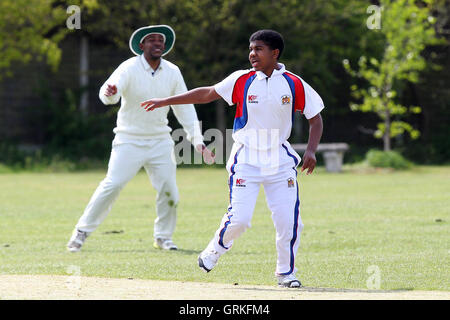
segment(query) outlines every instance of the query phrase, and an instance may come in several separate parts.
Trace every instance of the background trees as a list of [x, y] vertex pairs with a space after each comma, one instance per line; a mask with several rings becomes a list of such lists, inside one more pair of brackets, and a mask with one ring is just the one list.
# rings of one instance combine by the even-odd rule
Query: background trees
[[58, 46], [58, 42], [64, 37], [65, 33], [62, 29], [55, 31], [55, 27], [59, 26], [66, 18], [66, 11], [62, 8], [52, 8], [52, 0], [39, 0], [35, 1], [17, 0], [5, 0], [0, 2], [0, 79], [12, 74], [14, 68], [14, 64], [45, 60], [53, 69], [56, 69], [61, 57], [61, 50]]
[[347, 59], [343, 61], [344, 68], [353, 76], [363, 78], [368, 84], [368, 88], [355, 85], [351, 87], [352, 95], [362, 103], [349, 105], [353, 111], [372, 112], [376, 113], [382, 121], [377, 124], [377, 130], [374, 130], [374, 137], [383, 139], [384, 151], [391, 151], [391, 139], [404, 133], [408, 132], [412, 139], [417, 139], [420, 134], [418, 130], [413, 128], [409, 123], [400, 119], [401, 115], [420, 113], [422, 109], [418, 106], [404, 106], [396, 101], [398, 96], [402, 94], [406, 82], [415, 83], [419, 82], [419, 73], [426, 68], [426, 60], [421, 54], [427, 45], [431, 45], [439, 43], [436, 37], [433, 24], [437, 20], [430, 14], [430, 0], [421, 7], [417, 6], [413, 0], [382, 0], [380, 9], [383, 17], [379, 30], [383, 38], [383, 50], [381, 58], [361, 56], [358, 63], [359, 71], [353, 71]]
[[[236, 69], [248, 68], [248, 38], [256, 30], [266, 28], [278, 30], [285, 37], [286, 47], [281, 60], [289, 69], [302, 77], [320, 93], [327, 107], [323, 115], [325, 123], [324, 142], [346, 142], [352, 145], [346, 161], [359, 160], [368, 149], [383, 147], [373, 135], [374, 130], [379, 135], [389, 131], [390, 146], [416, 161], [427, 163], [444, 163], [450, 159], [448, 128], [450, 110], [449, 61], [448, 47], [450, 6], [445, 0], [423, 1], [401, 0], [396, 1], [320, 0], [261, 0], [256, 2], [232, 0], [151, 0], [108, 1], [104, 0], [52, 0], [20, 1], [5, 0], [0, 2], [0, 78], [0, 107], [4, 111], [0, 116], [0, 140], [13, 146], [34, 145], [49, 153], [75, 159], [86, 157], [104, 159], [108, 156], [116, 109], [103, 106], [98, 99], [98, 88], [120, 62], [131, 56], [128, 46], [129, 37], [135, 29], [148, 24], [170, 24], [178, 34], [175, 46], [167, 58], [179, 65], [189, 88], [215, 84]], [[204, 128], [231, 128], [235, 110], [221, 102], [196, 108]], [[79, 5], [81, 10], [81, 29], [68, 30], [66, 26], [68, 5]], [[367, 26], [371, 14], [366, 9], [375, 3], [390, 9], [381, 11], [381, 29], [370, 30]], [[359, 111], [372, 110], [384, 104], [390, 112], [390, 122], [379, 125], [380, 119], [375, 115], [352, 111], [350, 105]], [[291, 141], [306, 142], [307, 125], [301, 116], [296, 122]], [[344, 59], [352, 66], [360, 65], [356, 71], [362, 78], [353, 78], [342, 63]], [[20, 95], [13, 90], [19, 86], [23, 88]], [[443, 41], [433, 42], [433, 33]], [[82, 46], [87, 47], [87, 53], [82, 57]], [[177, 127], [177, 122], [172, 117], [171, 126]], [[420, 110], [409, 106], [420, 106], [421, 113], [411, 112]], [[405, 131], [413, 135], [396, 135]], [[29, 62], [26, 68], [22, 62]]]

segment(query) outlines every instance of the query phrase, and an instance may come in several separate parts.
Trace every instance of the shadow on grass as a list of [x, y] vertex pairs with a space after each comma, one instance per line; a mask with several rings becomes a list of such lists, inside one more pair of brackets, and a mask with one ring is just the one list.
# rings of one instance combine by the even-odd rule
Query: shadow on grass
[[[389, 290], [377, 290], [355, 289], [351, 289], [331, 288], [309, 287], [302, 287], [297, 289], [292, 288], [274, 287], [273, 289], [265, 288], [240, 288], [241, 290], [256, 291], [267, 291], [269, 292], [283, 290], [288, 290], [293, 292], [297, 291], [306, 292], [331, 292], [346, 293], [344, 292], [353, 293], [396, 293], [408, 291], [413, 291], [415, 288], [404, 288]], [[237, 288], [232, 288], [235, 289]]]
[[177, 252], [185, 255], [198, 255], [203, 251], [199, 250], [183, 249], [178, 248], [180, 249], [177, 250], [173, 252]]
[[148, 254], [155, 253], [179, 254], [188, 255], [198, 255], [202, 252], [199, 250], [182, 249], [174, 250], [166, 250], [151, 248], [147, 248], [149, 249], [116, 249], [106, 250], [102, 249], [97, 250], [89, 249], [84, 250], [85, 252], [89, 252], [93, 253], [97, 252], [106, 253], [106, 252], [113, 253], [150, 253]]

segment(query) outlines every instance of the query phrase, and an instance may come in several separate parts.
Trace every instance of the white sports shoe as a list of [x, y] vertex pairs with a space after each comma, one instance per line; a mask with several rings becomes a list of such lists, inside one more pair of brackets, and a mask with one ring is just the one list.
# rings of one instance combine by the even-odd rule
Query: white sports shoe
[[208, 247], [199, 255], [198, 260], [199, 267], [203, 270], [207, 272], [210, 272], [214, 267], [217, 263], [220, 256], [220, 254], [215, 250]]
[[80, 251], [82, 246], [89, 235], [90, 233], [85, 232], [79, 230], [75, 228], [69, 241], [67, 245], [67, 249], [72, 252], [76, 252]]
[[292, 272], [291, 274], [287, 275], [281, 275], [277, 276], [278, 284], [280, 287], [295, 288], [299, 288], [302, 286], [300, 282]]
[[154, 248], [158, 249], [171, 250], [177, 250], [178, 248], [173, 242], [171, 239], [165, 239], [157, 238], [154, 242], [153, 244]]

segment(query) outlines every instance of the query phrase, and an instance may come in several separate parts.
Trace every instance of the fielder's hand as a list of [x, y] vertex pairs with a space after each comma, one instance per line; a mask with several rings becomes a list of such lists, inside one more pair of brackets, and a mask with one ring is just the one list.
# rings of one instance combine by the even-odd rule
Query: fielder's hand
[[110, 85], [108, 84], [106, 89], [105, 96], [109, 97], [115, 95], [117, 92], [117, 87], [114, 85]]
[[307, 175], [312, 173], [315, 167], [317, 161], [316, 160], [315, 153], [311, 151], [306, 150], [303, 156], [303, 164], [301, 168], [301, 172], [303, 172], [306, 168], [307, 170]]
[[141, 107], [143, 107], [147, 112], [150, 111], [154, 110], [154, 109], [166, 106], [168, 104], [165, 104], [165, 99], [162, 99], [155, 98], [148, 100], [141, 103]]
[[215, 161], [215, 154], [204, 145], [200, 145], [200, 144], [196, 146], [196, 150], [201, 153], [202, 153], [203, 159], [204, 160], [206, 164], [210, 165], [214, 163]]

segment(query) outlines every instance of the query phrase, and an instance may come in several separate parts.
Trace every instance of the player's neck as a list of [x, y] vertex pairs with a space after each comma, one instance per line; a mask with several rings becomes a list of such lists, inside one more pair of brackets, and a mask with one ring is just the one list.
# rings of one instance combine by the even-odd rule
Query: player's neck
[[260, 70], [268, 77], [271, 77], [272, 74], [275, 69], [277, 70], [281, 69], [281, 67], [278, 63], [278, 61], [275, 62], [275, 63], [264, 70]]
[[156, 70], [159, 66], [161, 62], [161, 58], [149, 58], [144, 55], [144, 59], [145, 58], [147, 62], [153, 70]]

